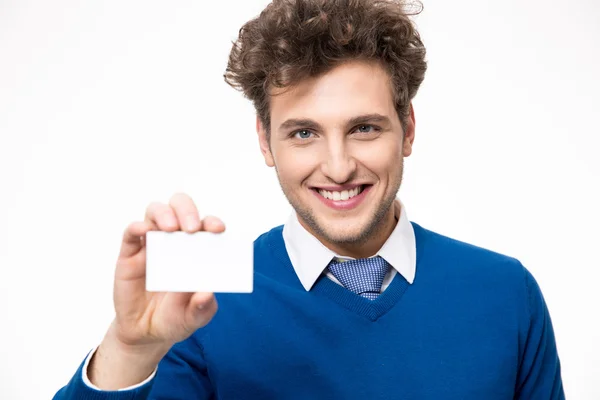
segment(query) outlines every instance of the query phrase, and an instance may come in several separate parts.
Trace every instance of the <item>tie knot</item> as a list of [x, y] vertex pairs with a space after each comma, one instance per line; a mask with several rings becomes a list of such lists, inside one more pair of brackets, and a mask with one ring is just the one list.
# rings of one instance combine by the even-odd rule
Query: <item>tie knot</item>
[[376, 257], [352, 260], [344, 261], [340, 262], [333, 259], [328, 266], [329, 271], [349, 290], [363, 297], [373, 300], [380, 294], [381, 288], [384, 278], [388, 271], [390, 266], [382, 257], [376, 255]]

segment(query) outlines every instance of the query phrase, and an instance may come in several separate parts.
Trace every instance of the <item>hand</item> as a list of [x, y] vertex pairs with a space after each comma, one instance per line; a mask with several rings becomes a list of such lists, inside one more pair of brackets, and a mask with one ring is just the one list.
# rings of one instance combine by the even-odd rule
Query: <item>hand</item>
[[132, 385], [138, 383], [147, 377], [160, 360], [174, 344], [187, 338], [196, 330], [206, 325], [213, 317], [217, 309], [217, 304], [213, 293], [158, 293], [146, 291], [146, 257], [145, 236], [148, 231], [155, 230], [170, 232], [181, 230], [191, 233], [201, 231], [220, 233], [226, 230], [223, 222], [214, 217], [207, 217], [201, 221], [196, 207], [191, 198], [184, 194], [175, 194], [168, 204], [153, 203], [148, 206], [144, 221], [131, 223], [125, 231], [116, 267], [114, 285], [114, 303], [116, 316], [89, 367], [89, 376], [93, 383], [102, 388], [113, 389]]
[[171, 199], [169, 205], [154, 202], [146, 210], [145, 221], [132, 223], [125, 232], [115, 274], [114, 289], [114, 302], [116, 314], [115, 325], [115, 335], [125, 345], [136, 345], [165, 344], [170, 346], [189, 337], [192, 333], [209, 322], [217, 310], [217, 305], [213, 293], [156, 293], [146, 292], [145, 284], [146, 276], [146, 258], [145, 235], [150, 230], [170, 232], [181, 230], [191, 233], [201, 231], [220, 233], [225, 230], [224, 224], [216, 217], [208, 217], [201, 221], [197, 208], [191, 198], [184, 194], [176, 194]]

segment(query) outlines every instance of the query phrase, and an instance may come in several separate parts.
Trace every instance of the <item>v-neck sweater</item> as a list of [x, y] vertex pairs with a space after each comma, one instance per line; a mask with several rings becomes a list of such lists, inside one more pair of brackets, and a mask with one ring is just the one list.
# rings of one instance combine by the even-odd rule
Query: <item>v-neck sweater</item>
[[255, 240], [255, 285], [253, 294], [217, 294], [219, 309], [212, 321], [186, 340], [175, 345], [163, 359], [154, 378], [136, 389], [118, 392], [95, 391], [82, 383], [80, 369], [71, 382], [57, 394], [57, 399], [325, 399], [475, 399], [498, 400], [521, 399], [564, 399], [560, 367], [550, 318], [540, 290], [532, 275], [516, 259], [442, 236], [413, 223], [417, 253], [416, 278], [410, 286], [399, 273], [377, 300], [367, 300], [322, 276], [309, 292], [302, 285], [287, 256], [280, 225]]

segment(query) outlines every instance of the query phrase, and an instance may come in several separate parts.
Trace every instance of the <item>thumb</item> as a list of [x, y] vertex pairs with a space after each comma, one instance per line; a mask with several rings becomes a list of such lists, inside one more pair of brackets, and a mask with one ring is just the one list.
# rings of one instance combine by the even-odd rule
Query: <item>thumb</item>
[[195, 329], [200, 328], [208, 324], [215, 314], [218, 308], [216, 299], [213, 293], [205, 293], [199, 292], [192, 295], [189, 305], [190, 323], [193, 324]]

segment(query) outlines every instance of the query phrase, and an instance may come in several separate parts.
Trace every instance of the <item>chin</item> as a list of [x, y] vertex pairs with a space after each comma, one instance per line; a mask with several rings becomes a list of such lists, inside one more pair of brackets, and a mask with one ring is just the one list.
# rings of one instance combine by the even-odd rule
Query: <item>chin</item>
[[359, 232], [352, 234], [345, 232], [338, 234], [334, 234], [327, 238], [330, 242], [342, 245], [360, 245], [368, 241], [368, 236], [363, 233]]
[[318, 235], [321, 236], [329, 242], [343, 244], [359, 244], [363, 243], [368, 239], [370, 235], [367, 231], [369, 224], [365, 223], [362, 218], [351, 218], [353, 219], [340, 222], [339, 220], [328, 222], [327, 219], [320, 219], [315, 230]]

